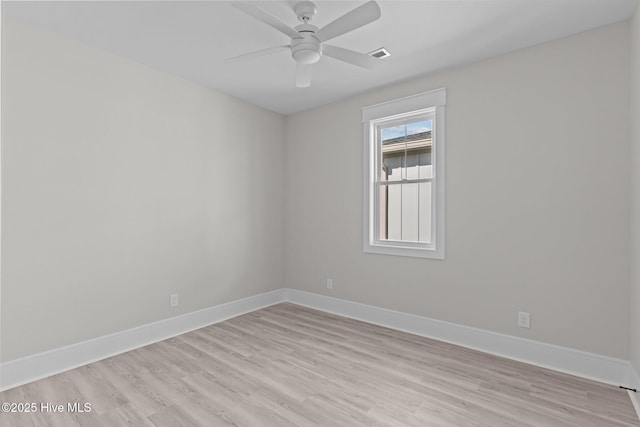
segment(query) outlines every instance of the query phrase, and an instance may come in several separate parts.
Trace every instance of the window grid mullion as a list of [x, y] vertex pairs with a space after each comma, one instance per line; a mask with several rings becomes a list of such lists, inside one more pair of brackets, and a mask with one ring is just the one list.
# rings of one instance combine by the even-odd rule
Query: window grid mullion
[[381, 180], [377, 181], [377, 184], [384, 185], [388, 185], [409, 184], [413, 183], [434, 182], [436, 178], [421, 178], [419, 179], [409, 179], [405, 180], [389, 181]]

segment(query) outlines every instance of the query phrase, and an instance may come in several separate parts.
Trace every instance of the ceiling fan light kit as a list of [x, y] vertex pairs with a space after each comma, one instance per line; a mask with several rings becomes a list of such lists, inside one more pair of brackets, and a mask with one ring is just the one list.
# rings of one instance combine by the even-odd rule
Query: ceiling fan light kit
[[309, 87], [311, 83], [311, 65], [317, 63], [322, 57], [326, 56], [364, 68], [373, 68], [383, 61], [369, 55], [335, 46], [323, 44], [324, 42], [368, 24], [380, 18], [380, 9], [376, 1], [370, 1], [356, 8], [328, 24], [320, 29], [310, 23], [317, 11], [316, 5], [309, 1], [302, 1], [293, 8], [301, 24], [293, 28], [253, 4], [247, 3], [234, 3], [233, 6], [258, 20], [290, 37], [291, 41], [290, 45], [268, 48], [227, 59], [228, 62], [249, 59], [277, 52], [284, 48], [289, 48], [293, 59], [296, 63], [296, 87]]
[[301, 36], [300, 38], [295, 38], [291, 40], [291, 54], [293, 58], [297, 63], [308, 64], [313, 64], [319, 61], [322, 55], [322, 44], [318, 39], [314, 37], [315, 31], [317, 31], [317, 27], [306, 23], [295, 28]]

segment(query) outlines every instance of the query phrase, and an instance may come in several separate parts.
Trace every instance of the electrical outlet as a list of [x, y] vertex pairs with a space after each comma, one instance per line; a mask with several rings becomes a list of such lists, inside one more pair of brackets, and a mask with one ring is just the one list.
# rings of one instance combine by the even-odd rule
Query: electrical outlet
[[175, 307], [179, 305], [179, 295], [177, 294], [171, 294], [170, 297], [170, 307]]
[[329, 278], [327, 278], [326, 281], [326, 288], [331, 290], [332, 288], [333, 290], [333, 279]]
[[518, 312], [518, 326], [524, 328], [530, 328], [530, 313], [526, 312]]

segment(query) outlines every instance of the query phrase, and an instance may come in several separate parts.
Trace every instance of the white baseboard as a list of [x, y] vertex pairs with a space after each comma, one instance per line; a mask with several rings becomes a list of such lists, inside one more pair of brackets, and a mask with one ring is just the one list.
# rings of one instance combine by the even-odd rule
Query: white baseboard
[[3, 363], [0, 367], [0, 391], [8, 389], [53, 375], [128, 351], [219, 322], [284, 301], [285, 297], [285, 289], [280, 289], [269, 292], [237, 300], [123, 331]]
[[[470, 327], [382, 308], [292, 289], [283, 288], [149, 324], [0, 364], [0, 391], [15, 387], [125, 352], [256, 310], [285, 301], [446, 342], [546, 368], [609, 384], [637, 388], [640, 384], [637, 375], [628, 361]], [[637, 393], [630, 393], [637, 411], [640, 406]]]
[[622, 385], [629, 387], [632, 368], [629, 361], [498, 333], [429, 318], [316, 294], [292, 289], [286, 289], [286, 300], [293, 303], [363, 321], [458, 345], [518, 361], [617, 386]]

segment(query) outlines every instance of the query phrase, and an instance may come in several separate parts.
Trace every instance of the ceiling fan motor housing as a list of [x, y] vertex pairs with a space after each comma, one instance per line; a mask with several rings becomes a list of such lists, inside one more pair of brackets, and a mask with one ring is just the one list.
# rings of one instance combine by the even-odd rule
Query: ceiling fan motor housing
[[299, 33], [300, 37], [291, 39], [291, 55], [296, 62], [302, 64], [313, 64], [319, 61], [322, 55], [322, 47], [321, 43], [314, 35], [318, 27], [308, 24], [303, 24], [296, 27], [296, 29]]

